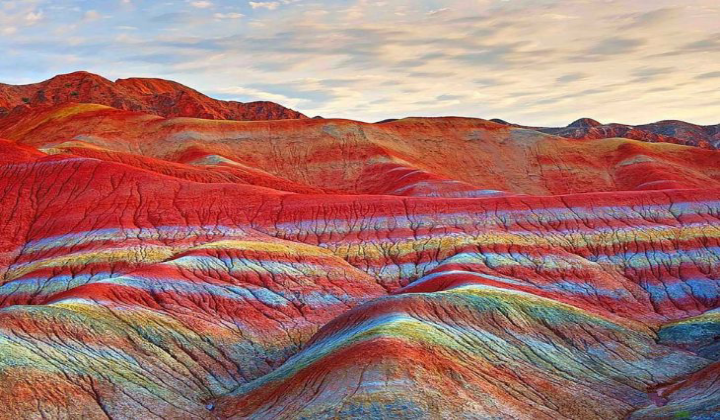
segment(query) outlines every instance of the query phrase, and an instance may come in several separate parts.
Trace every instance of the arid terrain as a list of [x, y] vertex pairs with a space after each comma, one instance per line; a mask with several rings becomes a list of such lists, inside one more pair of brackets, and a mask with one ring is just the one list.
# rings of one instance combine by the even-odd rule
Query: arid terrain
[[89, 73], [74, 73], [26, 86], [0, 85], [0, 408], [0, 418], [129, 419], [461, 418], [582, 419], [714, 418], [720, 410], [720, 159], [718, 126], [699, 126], [671, 120], [639, 126], [580, 120], [565, 128], [539, 128], [474, 118], [408, 118], [372, 123], [334, 119], [313, 119], [277, 104], [217, 101], [179, 84], [157, 79], [125, 79], [114, 82]]

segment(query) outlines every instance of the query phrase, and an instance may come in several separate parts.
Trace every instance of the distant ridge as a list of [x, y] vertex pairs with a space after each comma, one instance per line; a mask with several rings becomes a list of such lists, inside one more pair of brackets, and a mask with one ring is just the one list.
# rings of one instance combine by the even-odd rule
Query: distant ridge
[[262, 101], [246, 103], [213, 99], [195, 90], [176, 82], [152, 78], [138, 78], [120, 79], [114, 82], [93, 73], [80, 71], [56, 76], [43, 82], [26, 85], [16, 85], [0, 84], [0, 117], [10, 113], [28, 107], [69, 103], [94, 103], [125, 110], [138, 111], [159, 115], [165, 117], [189, 117], [219, 120], [260, 120], [303, 119], [307, 117], [301, 113], [272, 102]]
[[[67, 103], [91, 103], [109, 106], [117, 109], [143, 112], [169, 118], [184, 117], [218, 120], [252, 121], [298, 119], [308, 119], [306, 115], [276, 103], [266, 101], [242, 102], [213, 99], [191, 88], [173, 81], [155, 78], [130, 78], [113, 81], [89, 72], [80, 71], [59, 75], [42, 82], [25, 85], [0, 84], [0, 118], [32, 108], [60, 105]], [[499, 124], [534, 130], [561, 137], [579, 139], [625, 138], [649, 142], [673, 143], [711, 149], [720, 149], [720, 124], [703, 126], [675, 120], [668, 120], [635, 126], [615, 123], [605, 124], [590, 118], [581, 118], [564, 127], [539, 127], [518, 125], [501, 119], [489, 120]], [[392, 118], [376, 122], [380, 124], [398, 121]]]
[[586, 139], [625, 138], [650, 142], [658, 142], [671, 143], [711, 149], [720, 149], [720, 124], [703, 126], [676, 120], [667, 120], [641, 125], [631, 125], [615, 123], [604, 124], [590, 118], [581, 118], [564, 127], [550, 127], [552, 128], [523, 126], [496, 119], [490, 121], [521, 128], [525, 128], [567, 138]]

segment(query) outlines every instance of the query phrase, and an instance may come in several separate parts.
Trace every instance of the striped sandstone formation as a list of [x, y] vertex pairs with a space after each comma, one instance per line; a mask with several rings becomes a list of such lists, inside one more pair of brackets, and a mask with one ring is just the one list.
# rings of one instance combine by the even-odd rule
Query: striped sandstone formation
[[169, 118], [93, 104], [68, 103], [27, 109], [0, 119], [0, 343], [0, 418], [501, 418], [580, 419], [706, 417], [718, 412], [720, 255], [720, 152], [669, 143], [651, 143], [622, 138], [569, 139], [483, 120], [460, 118], [410, 118], [376, 125], [344, 120], [223, 121], [191, 118]]

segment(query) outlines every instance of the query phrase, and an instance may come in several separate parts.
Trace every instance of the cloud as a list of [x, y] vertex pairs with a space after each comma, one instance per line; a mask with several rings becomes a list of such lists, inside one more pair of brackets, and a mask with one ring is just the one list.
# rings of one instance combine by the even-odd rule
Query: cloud
[[500, 118], [530, 125], [561, 125], [585, 115], [604, 121], [639, 122], [669, 118], [711, 122], [717, 119], [717, 111], [706, 104], [720, 102], [715, 64], [720, 42], [717, 26], [720, 10], [714, 0], [693, 0], [692, 5], [668, 9], [672, 1], [644, 2], [617, 0], [594, 2], [584, 0], [550, 1], [432, 0], [419, 1], [403, 0], [301, 1], [281, 0], [255, 1], [244, 4], [235, 0], [211, 0], [208, 7], [198, 9], [191, 4], [201, 0], [183, 0], [181, 9], [162, 2], [134, 2], [134, 8], [121, 5], [120, 0], [92, 3], [104, 25], [79, 25], [80, 1], [29, 0], [0, 3], [0, 46], [7, 60], [0, 60], [0, 80], [38, 81], [57, 73], [81, 69], [93, 70], [109, 77], [152, 76], [173, 79], [207, 93], [238, 100], [274, 100], [312, 115], [346, 117], [372, 121], [402, 115], [462, 115]]
[[190, 13], [184, 12], [172, 12], [158, 15], [151, 17], [150, 20], [155, 23], [166, 24], [186, 24], [191, 23], [197, 20], [196, 16]]
[[277, 102], [293, 108], [298, 108], [308, 99], [300, 98], [294, 98], [281, 94], [273, 93], [250, 87], [236, 86], [235, 87], [223, 88], [211, 93], [215, 93], [215, 97], [222, 97], [228, 99], [234, 99], [242, 101], [256, 101], [260, 100]]
[[632, 53], [638, 50], [642, 45], [646, 44], [646, 40], [634, 38], [612, 37], [603, 40], [597, 43], [590, 48], [586, 50], [586, 54], [593, 56], [613, 56]]
[[659, 78], [666, 77], [675, 73], [676, 69], [675, 67], [648, 67], [644, 66], [633, 70], [632, 75], [636, 77], [630, 81], [633, 83], [645, 83], [656, 80]]
[[239, 19], [245, 16], [244, 14], [234, 12], [231, 12], [227, 13], [216, 13], [212, 16], [217, 19]]
[[406, 74], [410, 77], [421, 79], [440, 79], [450, 77], [454, 75], [454, 73], [450, 71], [416, 71], [412, 72], [409, 72]]
[[720, 52], [720, 33], [716, 33], [708, 37], [685, 45], [682, 49], [685, 53], [696, 52]]
[[252, 9], [259, 9], [264, 8], [268, 10], [273, 10], [277, 9], [280, 5], [280, 3], [276, 1], [270, 2], [256, 2], [250, 1], [249, 4], [250, 5]]
[[450, 11], [450, 8], [446, 7], [444, 8], [442, 8], [431, 10], [427, 12], [426, 13], [427, 16], [434, 16], [445, 13]]
[[711, 79], [720, 78], [720, 71], [713, 71], [715, 72], [710, 72], [701, 74], [695, 77], [697, 79], [703, 80], [704, 79]]
[[213, 3], [209, 1], [202, 0], [200, 1], [193, 1], [190, 3], [192, 7], [203, 9], [209, 8], [213, 6]]
[[518, 51], [520, 46], [527, 45], [522, 42], [511, 43], [513, 44], [502, 43], [479, 45], [472, 49], [467, 53], [456, 55], [455, 60], [465, 64], [493, 67], [506, 67], [512, 63], [522, 60], [524, 55], [529, 54]]
[[566, 20], [579, 19], [579, 17], [577, 16], [570, 15], [559, 13], [547, 13], [542, 15], [543, 18], [546, 18], [557, 21], [562, 21]]
[[672, 20], [677, 18], [679, 13], [679, 8], [663, 8], [643, 13], [636, 13], [623, 16], [620, 18], [629, 22], [624, 25], [620, 26], [620, 30], [639, 29], [647, 30], [650, 27], [667, 24]]
[[102, 18], [102, 16], [98, 11], [94, 10], [88, 10], [84, 13], [83, 18], [83, 20], [87, 22], [95, 21]]
[[28, 12], [24, 17], [25, 22], [30, 25], [35, 24], [42, 20], [44, 15], [42, 11], [37, 11], [33, 10], [33, 11]]
[[585, 73], [579, 72], [575, 72], [573, 73], [569, 73], [559, 77], [555, 80], [559, 83], [568, 83], [577, 81], [582, 80], [588, 77], [589, 76]]
[[445, 95], [441, 95], [436, 98], [439, 101], [453, 101], [462, 99], [466, 97], [465, 95], [447, 94], [443, 94]]

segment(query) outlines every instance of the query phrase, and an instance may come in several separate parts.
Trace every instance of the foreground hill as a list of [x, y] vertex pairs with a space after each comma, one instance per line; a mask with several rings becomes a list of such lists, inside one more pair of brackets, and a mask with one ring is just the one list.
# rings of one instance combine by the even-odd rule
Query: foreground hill
[[194, 90], [176, 82], [160, 79], [137, 78], [121, 79], [113, 82], [102, 77], [88, 72], [77, 72], [57, 76], [43, 82], [27, 85], [12, 85], [0, 84], [0, 116], [5, 115], [18, 108], [69, 103], [90, 103], [101, 104], [127, 110], [139, 111], [167, 117], [190, 116], [200, 118], [226, 120], [269, 120], [306, 118], [303, 114], [271, 102], [256, 102], [244, 103], [212, 99]]
[[221, 121], [165, 117], [89, 104], [63, 104], [29, 109], [0, 119], [0, 246], [0, 399], [5, 405], [0, 418], [484, 418], [595, 419], [692, 417], [709, 419], [720, 410], [720, 323], [720, 151], [626, 139], [569, 139], [483, 120], [458, 118], [412, 118], [375, 125], [345, 120]]

